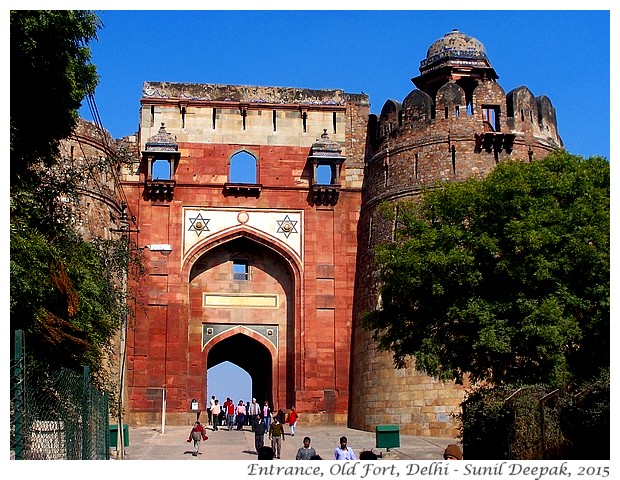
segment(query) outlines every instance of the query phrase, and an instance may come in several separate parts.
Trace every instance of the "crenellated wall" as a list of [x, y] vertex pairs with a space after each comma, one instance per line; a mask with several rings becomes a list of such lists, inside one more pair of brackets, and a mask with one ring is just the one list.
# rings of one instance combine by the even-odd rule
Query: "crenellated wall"
[[[167, 244], [173, 249], [167, 256], [145, 249], [146, 276], [139, 282], [140, 304], [127, 336], [126, 417], [132, 425], [160, 423], [162, 390], [166, 390], [168, 423], [189, 424], [196, 418], [187, 408], [192, 397], [204, 406], [209, 395], [207, 368], [231, 360], [252, 375], [252, 395], [284, 410], [295, 404], [305, 423], [335, 423], [370, 431], [380, 424], [398, 424], [403, 434], [452, 437], [458, 433], [454, 418], [469, 386], [439, 381], [416, 371], [414, 358], [402, 369], [394, 369], [391, 353], [378, 351], [371, 333], [361, 328], [361, 316], [378, 305], [378, 272], [373, 259], [373, 247], [392, 238], [394, 225], [379, 214], [379, 204], [417, 196], [428, 186], [488, 175], [498, 163], [511, 160], [533, 161], [562, 146], [553, 106], [547, 96], [536, 96], [524, 85], [505, 93], [480, 41], [454, 30], [435, 42], [420, 63], [420, 75], [412, 79], [415, 87], [403, 100], [386, 100], [379, 116], [370, 114], [368, 96], [336, 90], [160, 82], [144, 82], [138, 133], [113, 142], [93, 125], [82, 122], [72, 139], [64, 143], [64, 155], [96, 158], [104, 154], [119, 160], [114, 172], [102, 171], [85, 193], [80, 219], [85, 229], [105, 238], [120, 216], [120, 197], [127, 200], [132, 229], [131, 239], [138, 245]], [[255, 180], [241, 184], [231, 181], [231, 164], [240, 152], [255, 161]], [[316, 169], [331, 163], [337, 178], [325, 186], [316, 181]], [[169, 177], [161, 179], [153, 175], [154, 161], [169, 164]], [[233, 267], [245, 266], [246, 284], [234, 276]]]
[[[519, 87], [506, 95], [479, 42], [454, 30], [430, 48], [433, 58], [421, 62], [421, 75], [413, 80], [419, 88], [413, 90], [401, 101], [387, 100], [379, 117], [369, 120], [369, 144], [364, 180], [362, 209], [358, 226], [358, 252], [354, 306], [354, 324], [352, 345], [349, 426], [369, 431], [381, 423], [398, 423], [402, 432], [415, 435], [455, 436], [459, 432], [451, 414], [458, 413], [468, 385], [458, 385], [433, 379], [416, 370], [413, 358], [404, 369], [395, 369], [390, 352], [379, 352], [371, 334], [361, 327], [361, 318], [365, 312], [376, 308], [378, 300], [378, 272], [371, 249], [379, 243], [392, 241], [393, 222], [383, 219], [378, 210], [379, 204], [407, 198], [415, 199], [423, 189], [443, 182], [462, 181], [474, 177], [481, 178], [489, 174], [498, 163], [511, 160], [534, 161], [563, 146], [557, 132], [555, 112], [547, 96], [535, 97], [526, 87]], [[475, 59], [463, 66], [463, 56]], [[434, 68], [422, 68], [433, 62]], [[470, 47], [465, 55], [463, 45]], [[455, 51], [454, 43], [461, 46]]]

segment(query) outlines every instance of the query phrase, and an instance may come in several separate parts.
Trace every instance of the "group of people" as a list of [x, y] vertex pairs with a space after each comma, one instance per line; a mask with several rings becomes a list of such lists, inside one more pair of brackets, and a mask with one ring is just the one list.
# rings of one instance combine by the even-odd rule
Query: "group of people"
[[[339, 445], [334, 451], [334, 460], [358, 460], [352, 448], [348, 446], [348, 440], [346, 436], [342, 436], [339, 440]], [[296, 455], [296, 460], [322, 460], [321, 456], [317, 454], [314, 448], [310, 446], [311, 442], [310, 437], [306, 436], [303, 440], [303, 447], [299, 448]], [[259, 460], [271, 460], [274, 458], [280, 458], [280, 450], [275, 448], [272, 443], [272, 447], [268, 447], [261, 445], [257, 450]], [[443, 456], [444, 460], [463, 460], [463, 455], [461, 448], [456, 444], [451, 444], [446, 447]], [[378, 455], [371, 450], [365, 450], [360, 453], [359, 460], [378, 460]]]
[[249, 425], [249, 417], [246, 410], [249, 406], [249, 401], [246, 406], [241, 399], [236, 406], [229, 396], [221, 406], [219, 400], [212, 396], [210, 400], [210, 404], [207, 408], [208, 424], [213, 427], [213, 431], [217, 431], [219, 426], [226, 426], [228, 431], [236, 427], [236, 430], [242, 430], [244, 425]]
[[255, 445], [257, 454], [264, 445], [264, 434], [268, 435], [275, 458], [280, 458], [282, 443], [285, 439], [285, 433], [284, 424], [288, 424], [291, 436], [294, 436], [299, 416], [293, 405], [287, 415], [281, 409], [274, 415], [268, 401], [264, 402], [262, 406], [257, 402], [256, 398], [244, 405], [243, 400], [239, 400], [237, 406], [229, 396], [223, 405], [219, 405], [219, 400], [212, 396], [207, 410], [208, 422], [212, 427], [213, 431], [219, 430], [219, 426], [226, 426], [229, 432], [236, 426], [236, 430], [243, 430], [244, 425], [250, 426], [251, 430], [255, 433]]
[[229, 396], [221, 406], [219, 400], [212, 396], [207, 410], [208, 420], [208, 424], [212, 426], [214, 431], [218, 430], [220, 426], [225, 426], [229, 432], [231, 429], [242, 430], [244, 426], [250, 426], [251, 430], [254, 431], [258, 418], [264, 420], [266, 432], [268, 432], [273, 420], [277, 418], [280, 424], [288, 424], [290, 429], [290, 434], [294, 436], [297, 423], [298, 415], [294, 405], [286, 415], [281, 409], [274, 415], [267, 400], [262, 406], [257, 403], [256, 398], [245, 404], [241, 399], [236, 406], [234, 402]]
[[[294, 436], [299, 416], [294, 405], [286, 415], [281, 409], [274, 416], [267, 400], [261, 407], [254, 398], [245, 405], [241, 399], [236, 406], [231, 398], [227, 398], [223, 405], [219, 406], [219, 401], [212, 395], [208, 409], [208, 423], [213, 426], [213, 431], [217, 431], [219, 426], [226, 425], [229, 432], [236, 424], [236, 430], [242, 430], [244, 425], [249, 425], [255, 436], [255, 448], [259, 460], [266, 460], [281, 457], [282, 442], [286, 441], [284, 423], [288, 424], [290, 429], [290, 435]], [[352, 448], [348, 446], [348, 440], [345, 435], [339, 438], [339, 445], [334, 451], [334, 460], [356, 460], [357, 458]], [[194, 456], [199, 454], [200, 441], [208, 439], [205, 428], [197, 420], [186, 442], [194, 442]], [[306, 436], [303, 440], [303, 446], [297, 450], [296, 460], [322, 459], [310, 445], [311, 439]], [[455, 444], [449, 444], [445, 450], [443, 456], [445, 460], [463, 460], [463, 455], [459, 446]], [[377, 455], [372, 451], [363, 450], [360, 454], [360, 460], [377, 460]], [[271, 443], [270, 447], [264, 445], [264, 437], [266, 433]]]

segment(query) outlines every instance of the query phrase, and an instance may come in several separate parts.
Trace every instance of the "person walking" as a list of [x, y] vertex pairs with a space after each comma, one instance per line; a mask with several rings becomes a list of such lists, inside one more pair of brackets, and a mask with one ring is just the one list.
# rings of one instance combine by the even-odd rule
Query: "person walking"
[[251, 425], [251, 418], [249, 410], [250, 406], [250, 403], [249, 400], [246, 404], [246, 408], [245, 425], [247, 425], [247, 426]]
[[245, 421], [246, 409], [246, 408], [242, 400], [239, 400], [239, 403], [236, 409], [237, 430], [243, 430], [243, 426]]
[[303, 446], [298, 449], [296, 456], [296, 460], [310, 460], [312, 456], [316, 456], [316, 452], [314, 448], [310, 446], [311, 441], [310, 437], [306, 436], [303, 440]]
[[334, 454], [335, 460], [357, 460], [354, 452], [351, 448], [346, 445], [348, 441], [346, 436], [342, 436], [340, 439], [340, 446], [335, 449]]
[[278, 417], [276, 415], [273, 419], [273, 423], [270, 425], [269, 432], [269, 438], [271, 441], [271, 446], [275, 453], [276, 458], [280, 460], [282, 441], [285, 441], [285, 437], [284, 426], [279, 421]]
[[210, 403], [207, 409], [208, 419], [208, 425], [212, 425], [213, 416], [213, 412], [212, 411], [215, 401], [215, 396], [213, 395], [210, 400]]
[[286, 423], [288, 423], [290, 430], [291, 436], [294, 436], [297, 422], [298, 419], [298, 415], [296, 411], [295, 406], [292, 406], [287, 419]]
[[217, 431], [218, 430], [218, 426], [220, 422], [220, 418], [221, 408], [219, 404], [219, 400], [215, 399], [212, 407], [213, 431]]
[[232, 399], [229, 399], [229, 402], [226, 408], [227, 421], [227, 425], [228, 431], [231, 431], [234, 425], [235, 413], [236, 408]]
[[262, 410], [262, 417], [265, 423], [265, 425], [268, 432], [272, 418], [271, 410], [269, 406], [267, 399], [264, 403]]
[[250, 421], [251, 431], [254, 431], [254, 427], [257, 414], [258, 415], [260, 415], [260, 405], [257, 403], [256, 398], [252, 398], [252, 402], [249, 406], [248, 411], [248, 416], [250, 417]]
[[262, 417], [258, 413], [255, 417], [254, 423], [255, 445], [256, 452], [258, 453], [260, 449], [264, 446], [264, 436], [266, 429], [264, 421]]
[[208, 437], [204, 428], [199, 421], [196, 421], [190, 433], [189, 437], [187, 441], [188, 443], [193, 441], [194, 450], [192, 455], [197, 456], [200, 452], [200, 446], [201, 440], [207, 441]]

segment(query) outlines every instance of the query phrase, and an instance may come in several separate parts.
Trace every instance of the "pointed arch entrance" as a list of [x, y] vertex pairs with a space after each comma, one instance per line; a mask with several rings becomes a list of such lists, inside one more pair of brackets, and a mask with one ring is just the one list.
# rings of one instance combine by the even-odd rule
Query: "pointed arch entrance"
[[[204, 351], [207, 361], [207, 370], [224, 362], [228, 361], [247, 372], [252, 379], [252, 387], [251, 396], [261, 403], [266, 399], [272, 406], [274, 402], [273, 393], [273, 379], [271, 373], [274, 369], [274, 364], [277, 360], [277, 350], [259, 334], [253, 330], [242, 326], [236, 326], [227, 330], [208, 341]], [[248, 401], [252, 398], [234, 399]], [[207, 392], [210, 388], [207, 382]]]
[[299, 287], [300, 269], [298, 263], [283, 249], [253, 232], [239, 230], [200, 246], [191, 255], [186, 264], [188, 305], [188, 352], [189, 358], [188, 387], [191, 392], [199, 392], [206, 402], [208, 368], [228, 360], [248, 372], [252, 380], [252, 396], [261, 402], [268, 400], [272, 407], [285, 409], [295, 403], [295, 391], [298, 386], [299, 342], [294, 332], [299, 331]]

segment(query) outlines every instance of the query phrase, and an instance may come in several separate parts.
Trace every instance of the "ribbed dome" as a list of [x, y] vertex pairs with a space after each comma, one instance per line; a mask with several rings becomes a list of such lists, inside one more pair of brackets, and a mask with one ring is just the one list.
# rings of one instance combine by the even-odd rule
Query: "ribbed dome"
[[421, 69], [424, 69], [432, 64], [436, 64], [439, 62], [444, 62], [450, 59], [475, 60], [479, 63], [484, 62], [486, 66], [490, 66], [484, 45], [478, 40], [455, 29], [454, 29], [432, 44], [428, 49], [426, 59], [421, 61]]
[[320, 139], [317, 139], [315, 143], [312, 144], [311, 153], [312, 156], [340, 156], [341, 148], [338, 142], [330, 139], [327, 133], [327, 129], [325, 129]]
[[474, 57], [486, 56], [486, 51], [484, 45], [478, 40], [455, 29], [454, 29], [432, 44], [429, 48], [427, 54], [427, 59], [434, 56], [442, 53], [456, 55], [471, 55]]
[[145, 146], [147, 151], [151, 152], [154, 151], [178, 151], [178, 145], [174, 137], [166, 131], [164, 123], [162, 123], [157, 134], [149, 138]]

